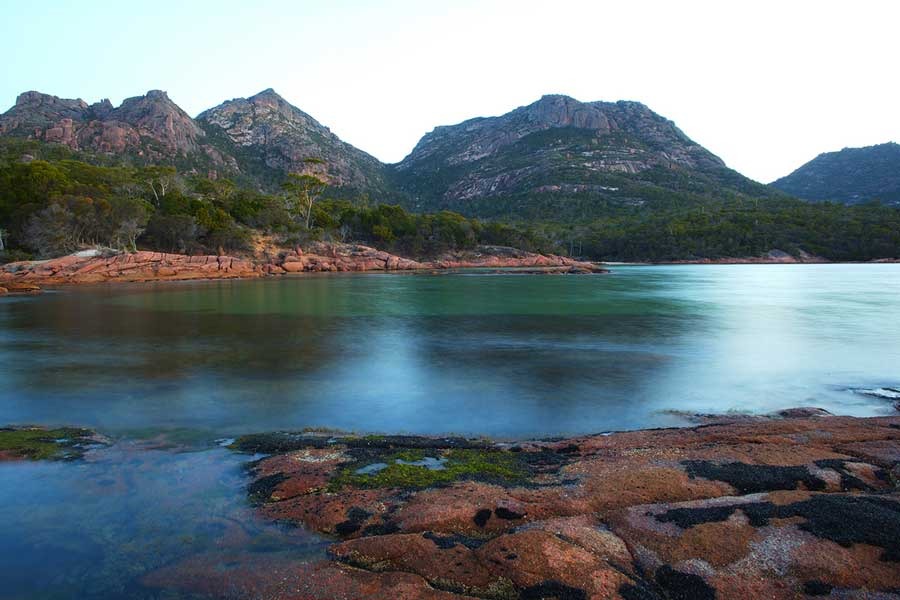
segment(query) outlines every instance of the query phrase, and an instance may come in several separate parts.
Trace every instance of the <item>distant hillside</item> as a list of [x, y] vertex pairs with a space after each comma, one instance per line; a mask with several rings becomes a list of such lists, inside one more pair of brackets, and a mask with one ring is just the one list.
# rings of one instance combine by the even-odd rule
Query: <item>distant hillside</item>
[[840, 151], [821, 154], [792, 173], [772, 183], [774, 187], [803, 199], [815, 201], [836, 201], [848, 204], [856, 204], [876, 199], [889, 204], [900, 204], [900, 146], [896, 143], [887, 143], [868, 147], [856, 148], [846, 148]]
[[570, 97], [552, 95], [498, 117], [472, 119], [456, 125], [439, 127], [423, 137], [407, 158], [394, 167], [396, 185], [408, 194], [411, 207], [421, 210], [445, 208], [480, 216], [510, 215], [523, 217], [577, 219], [620, 209], [649, 208], [724, 199], [736, 196], [770, 197], [774, 192], [726, 167], [722, 160], [689, 138], [672, 123], [638, 102], [580, 102]]

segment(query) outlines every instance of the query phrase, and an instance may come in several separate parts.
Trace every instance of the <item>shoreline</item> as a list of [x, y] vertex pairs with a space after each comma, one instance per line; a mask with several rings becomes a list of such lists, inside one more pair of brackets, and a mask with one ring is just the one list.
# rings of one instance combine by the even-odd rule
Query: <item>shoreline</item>
[[[483, 438], [345, 434], [324, 430], [251, 434], [236, 438], [227, 448], [248, 455], [246, 498], [263, 521], [301, 527], [330, 543], [325, 557], [312, 560], [265, 558], [238, 542], [224, 554], [189, 555], [140, 575], [143, 586], [172, 592], [315, 600], [339, 597], [456, 600], [478, 598], [635, 599], [764, 597], [778, 600], [808, 596], [811, 590], [832, 590], [840, 597], [895, 593], [900, 578], [900, 416], [846, 417], [807, 407], [766, 415], [695, 415], [701, 425], [593, 434], [558, 439], [497, 442]], [[79, 429], [89, 443], [99, 443], [96, 434]]]
[[609, 272], [597, 263], [580, 261], [556, 255], [543, 255], [502, 247], [483, 247], [471, 252], [449, 254], [424, 262], [412, 260], [362, 245], [315, 243], [306, 251], [298, 247], [261, 258], [244, 258], [208, 255], [194, 256], [143, 251], [106, 256], [89, 253], [78, 253], [49, 260], [17, 262], [0, 265], [0, 295], [7, 293], [33, 293], [44, 287], [106, 283], [138, 283], [166, 281], [236, 279], [249, 279], [313, 273], [352, 273], [375, 272], [434, 274], [453, 272], [459, 270], [480, 270], [493, 269], [524, 274], [598, 274]]

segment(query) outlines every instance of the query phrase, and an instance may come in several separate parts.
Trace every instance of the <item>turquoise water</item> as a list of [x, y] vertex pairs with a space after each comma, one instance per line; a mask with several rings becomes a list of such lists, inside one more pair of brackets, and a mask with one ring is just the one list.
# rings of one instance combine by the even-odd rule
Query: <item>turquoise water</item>
[[326, 541], [302, 531], [259, 521], [246, 499], [244, 463], [251, 459], [221, 448], [214, 440], [243, 432], [322, 426], [365, 432], [464, 433], [508, 437], [545, 436], [684, 424], [679, 412], [766, 412], [799, 405], [817, 405], [837, 413], [871, 415], [892, 412], [891, 401], [853, 391], [900, 385], [900, 265], [622, 267], [605, 276], [445, 275], [360, 275], [71, 288], [38, 296], [0, 299], [0, 424], [62, 424], [95, 427], [117, 440], [111, 448], [91, 452], [84, 461], [68, 463], [0, 463], [0, 599], [184, 599], [176, 584], [147, 586], [159, 569], [193, 560], [225, 573], [323, 556]]
[[847, 390], [899, 384], [900, 373], [900, 265], [624, 266], [605, 276], [446, 275], [442, 276], [364, 275], [80, 288], [0, 302], [0, 423], [76, 424], [116, 433], [186, 428], [213, 437], [251, 431], [319, 426], [361, 431], [486, 434], [502, 437], [542, 436], [680, 424], [673, 412], [767, 411], [812, 404], [840, 413], [867, 415], [891, 411], [891, 403]]

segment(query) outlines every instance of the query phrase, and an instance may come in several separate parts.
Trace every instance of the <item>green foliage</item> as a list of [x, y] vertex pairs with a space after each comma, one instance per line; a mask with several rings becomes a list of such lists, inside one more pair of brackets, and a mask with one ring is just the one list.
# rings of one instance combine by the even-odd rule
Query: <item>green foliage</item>
[[[311, 227], [313, 210], [315, 203], [327, 187], [326, 182], [315, 175], [290, 173], [282, 186], [286, 193], [286, 204], [288, 212], [298, 220], [303, 220], [307, 229]], [[322, 163], [320, 159], [309, 158], [304, 161], [313, 164]]]
[[443, 211], [437, 214], [413, 214], [399, 206], [379, 204], [374, 206], [356, 205], [346, 201], [322, 201], [316, 210], [316, 222], [324, 225], [326, 233], [333, 238], [363, 242], [402, 255], [422, 257], [431, 257], [445, 252], [470, 249], [480, 244], [511, 246], [530, 251], [541, 252], [551, 252], [560, 250], [555, 243], [540, 234], [533, 228], [519, 227], [497, 223], [484, 224], [480, 222], [449, 211]]
[[832, 203], [812, 204], [791, 200], [781, 201], [734, 203], [648, 213], [635, 213], [596, 220], [588, 225], [570, 228], [565, 236], [578, 240], [585, 256], [595, 259], [615, 261], [664, 261], [688, 259], [758, 256], [774, 249], [795, 253], [803, 251], [835, 261], [865, 261], [877, 258], [900, 256], [900, 209], [874, 204], [850, 207]]
[[[357, 241], [402, 255], [424, 258], [487, 244], [613, 261], [661, 261], [704, 258], [757, 256], [774, 249], [794, 253], [801, 250], [832, 260], [865, 260], [900, 257], [900, 208], [872, 203], [851, 206], [829, 203], [809, 204], [756, 185], [724, 169], [717, 179], [735, 179], [723, 187], [708, 173], [701, 177], [674, 169], [651, 169], [635, 177], [605, 173], [585, 184], [577, 171], [568, 171], [566, 154], [611, 143], [578, 131], [556, 130], [528, 136], [504, 152], [507, 159], [526, 160], [533, 147], [550, 148], [544, 158], [559, 167], [554, 176], [573, 181], [553, 190], [475, 199], [464, 203], [467, 214], [487, 215], [483, 220], [445, 210], [430, 214], [414, 213], [399, 205], [371, 203], [365, 196], [347, 199], [332, 189], [322, 190], [315, 176], [290, 176], [287, 186], [299, 203], [305, 190], [314, 194], [313, 204], [292, 208], [283, 195], [269, 194], [228, 181], [178, 173], [173, 167], [102, 163], [101, 158], [74, 153], [69, 149], [32, 141], [0, 139], [0, 229], [5, 230], [2, 261], [24, 258], [28, 253], [51, 256], [94, 245], [192, 253], [247, 250], [253, 231], [280, 235], [282, 242], [302, 244], [312, 240]], [[529, 183], [538, 189], [549, 181], [534, 180]]]

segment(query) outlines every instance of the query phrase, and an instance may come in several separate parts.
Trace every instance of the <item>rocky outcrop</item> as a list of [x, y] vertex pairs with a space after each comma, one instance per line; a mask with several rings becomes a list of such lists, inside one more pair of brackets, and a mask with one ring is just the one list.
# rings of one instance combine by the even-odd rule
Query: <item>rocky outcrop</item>
[[230, 100], [199, 115], [196, 121], [218, 141], [223, 150], [240, 157], [245, 164], [243, 170], [249, 172], [254, 170], [263, 175], [267, 173], [280, 180], [288, 173], [306, 173], [319, 176], [333, 186], [372, 191], [382, 191], [387, 188], [383, 175], [384, 166], [375, 158], [341, 140], [327, 128], [306, 113], [287, 102], [271, 88], [250, 97]]
[[114, 154], [129, 154], [151, 161], [161, 161], [205, 152], [205, 132], [161, 90], [151, 90], [146, 95], [127, 99], [116, 109], [107, 99], [90, 106], [82, 100], [63, 99], [34, 91], [20, 94], [14, 107], [0, 117], [0, 135], [20, 136], [68, 146], [74, 150]]
[[259, 266], [248, 260], [225, 256], [191, 256], [142, 251], [131, 254], [118, 254], [111, 256], [86, 256], [72, 255], [50, 260], [9, 263], [0, 267], [0, 285], [5, 287], [25, 285], [33, 286], [111, 282], [133, 282], [217, 278], [241, 278], [262, 276], [263, 272]]
[[472, 250], [447, 253], [430, 262], [431, 268], [448, 269], [475, 268], [486, 269], [494, 268], [505, 269], [524, 269], [528, 268], [543, 269], [548, 273], [558, 272], [583, 273], [603, 273], [607, 271], [593, 263], [551, 254], [545, 255], [528, 252], [509, 247], [495, 246], [480, 246]]
[[821, 264], [831, 262], [826, 259], [800, 250], [794, 254], [791, 254], [781, 250], [775, 249], [760, 256], [742, 257], [706, 258], [691, 260], [685, 260], [671, 261], [667, 264]]
[[[890, 597], [900, 586], [900, 417], [850, 418], [805, 409], [780, 416], [727, 419], [695, 428], [628, 432], [556, 441], [494, 444], [481, 440], [336, 435], [316, 433], [256, 435], [237, 440], [235, 449], [276, 454], [255, 463], [249, 493], [262, 515], [338, 537], [329, 551], [333, 562], [255, 564], [243, 595], [278, 598], [391, 597], [414, 598], [572, 598], [577, 599], [756, 598], [789, 599], [830, 594], [834, 597]], [[223, 576], [221, 564], [198, 557], [162, 569], [145, 579], [147, 584], [213, 593], [236, 581]], [[276, 589], [277, 582], [296, 582], [305, 577], [316, 583]]]
[[31, 293], [40, 291], [40, 286], [110, 282], [135, 282], [202, 279], [245, 278], [315, 272], [420, 271], [443, 271], [462, 268], [520, 269], [531, 266], [531, 273], [602, 273], [606, 271], [593, 263], [576, 261], [566, 257], [530, 253], [502, 247], [483, 247], [478, 251], [446, 256], [434, 261], [420, 262], [366, 246], [354, 244], [312, 243], [306, 249], [298, 248], [255, 260], [225, 256], [192, 256], [142, 251], [131, 254], [100, 255], [90, 251], [50, 260], [15, 262], [0, 266], [0, 289], [10, 293]]
[[306, 250], [298, 249], [284, 254], [268, 268], [268, 272], [285, 272], [324, 271], [341, 272], [386, 270], [393, 271], [431, 270], [435, 271], [471, 268], [509, 270], [532, 268], [532, 272], [561, 273], [601, 273], [606, 271], [595, 264], [556, 255], [542, 255], [501, 246], [482, 246], [470, 251], [447, 253], [432, 260], [418, 261], [404, 258], [366, 246], [353, 244], [313, 243]]
[[855, 204], [876, 200], [895, 205], [900, 204], [900, 144], [892, 142], [863, 148], [848, 148], [835, 152], [824, 153], [784, 177], [773, 182], [772, 186], [803, 199], [818, 201], [832, 201]]

